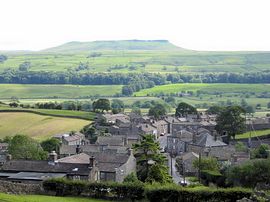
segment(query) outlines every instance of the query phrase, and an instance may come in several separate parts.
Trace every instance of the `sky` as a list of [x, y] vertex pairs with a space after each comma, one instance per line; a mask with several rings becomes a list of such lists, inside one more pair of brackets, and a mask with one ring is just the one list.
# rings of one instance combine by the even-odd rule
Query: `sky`
[[244, 50], [270, 50], [270, 0], [0, 0], [0, 17], [1, 21], [0, 32], [0, 50], [39, 50], [59, 45], [71, 41], [119, 40], [124, 39], [166, 39], [178, 46], [189, 49], [198, 50], [231, 50], [235, 51]]

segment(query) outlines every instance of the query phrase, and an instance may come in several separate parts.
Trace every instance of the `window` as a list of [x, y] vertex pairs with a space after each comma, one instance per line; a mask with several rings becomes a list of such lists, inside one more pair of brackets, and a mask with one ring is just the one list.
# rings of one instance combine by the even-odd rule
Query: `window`
[[100, 175], [100, 180], [103, 181], [115, 181], [115, 173], [113, 172], [102, 172], [101, 170]]

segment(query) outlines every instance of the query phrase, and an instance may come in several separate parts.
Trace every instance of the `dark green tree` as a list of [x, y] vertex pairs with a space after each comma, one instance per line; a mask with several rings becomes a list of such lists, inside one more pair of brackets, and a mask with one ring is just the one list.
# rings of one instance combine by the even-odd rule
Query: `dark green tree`
[[103, 113], [105, 111], [109, 111], [111, 109], [110, 102], [108, 99], [99, 99], [95, 101], [94, 101], [92, 105], [93, 106], [93, 110], [96, 111], [101, 111]]
[[252, 152], [252, 158], [267, 158], [269, 157], [270, 147], [268, 144], [261, 144], [259, 147], [255, 148]]
[[60, 144], [61, 144], [60, 140], [59, 140], [55, 138], [51, 138], [46, 140], [45, 140], [41, 142], [41, 146], [43, 149], [43, 150], [48, 152], [49, 153], [53, 151], [59, 152]]
[[149, 116], [154, 116], [154, 118], [158, 119], [162, 116], [166, 115], [166, 109], [164, 105], [160, 104], [157, 104], [155, 105], [149, 109], [149, 113], [148, 111]]
[[27, 136], [23, 135], [15, 135], [12, 139], [9, 144], [8, 151], [12, 156], [12, 158], [16, 159], [35, 160], [43, 160], [47, 159], [47, 152], [43, 150], [43, 149], [38, 142]]
[[84, 134], [87, 139], [89, 139], [91, 144], [94, 144], [96, 142], [97, 138], [98, 134], [97, 136], [96, 130], [92, 124], [90, 124], [85, 126], [84, 126], [82, 130], [80, 132]]
[[245, 127], [245, 119], [243, 116], [245, 112], [245, 110], [239, 106], [228, 106], [224, 108], [220, 114], [218, 114], [216, 121], [217, 122], [216, 129], [220, 134], [223, 134], [225, 132], [227, 133], [229, 140], [232, 136], [235, 140], [235, 135], [240, 133], [244, 131]]
[[210, 114], [218, 114], [222, 112], [223, 108], [224, 107], [218, 106], [214, 105], [216, 106], [212, 106], [208, 108], [207, 113]]
[[166, 157], [160, 153], [160, 147], [158, 142], [156, 142], [153, 135], [146, 135], [141, 137], [142, 138], [140, 142], [133, 145], [133, 147], [135, 151], [135, 156], [137, 160], [137, 173], [138, 179], [144, 182], [148, 181], [149, 182], [161, 182], [159, 183], [171, 182], [171, 177], [168, 173], [168, 167], [164, 165], [166, 161]]
[[112, 110], [113, 110], [117, 113], [123, 112], [125, 107], [124, 102], [121, 100], [117, 99], [113, 99], [111, 105]]
[[175, 116], [180, 117], [184, 117], [190, 114], [197, 114], [197, 109], [191, 105], [188, 104], [184, 102], [180, 102], [182, 103], [179, 103], [177, 108], [176, 109]]

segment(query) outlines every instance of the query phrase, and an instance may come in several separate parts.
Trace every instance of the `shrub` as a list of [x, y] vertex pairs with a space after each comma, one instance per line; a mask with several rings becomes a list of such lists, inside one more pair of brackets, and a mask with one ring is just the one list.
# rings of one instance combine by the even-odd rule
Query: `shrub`
[[146, 191], [146, 195], [147, 199], [151, 202], [159, 201], [160, 202], [168, 202], [191, 201], [210, 201], [214, 202], [227, 201], [236, 201], [245, 197], [249, 198], [251, 195], [251, 190], [240, 188], [215, 189], [211, 188], [203, 187], [198, 187], [193, 189], [191, 188], [172, 187], [162, 186], [164, 187], [154, 188], [148, 188]]
[[104, 182], [105, 183], [94, 182], [80, 181], [76, 181], [64, 179], [51, 179], [43, 182], [43, 187], [45, 191], [53, 191], [56, 195], [61, 196], [76, 196], [85, 195], [96, 198], [107, 198], [121, 200], [139, 200], [144, 198], [144, 185], [141, 183], [120, 183], [112, 182], [108, 183]]

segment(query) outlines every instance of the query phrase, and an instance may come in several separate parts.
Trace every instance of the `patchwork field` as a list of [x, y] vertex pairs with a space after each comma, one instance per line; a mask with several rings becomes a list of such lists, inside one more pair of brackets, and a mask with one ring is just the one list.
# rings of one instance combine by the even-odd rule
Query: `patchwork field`
[[47, 138], [56, 134], [72, 131], [78, 131], [84, 126], [90, 123], [90, 121], [80, 119], [55, 117], [49, 116], [39, 115], [31, 113], [19, 112], [0, 112], [0, 138], [7, 136], [12, 136], [18, 134], [23, 134], [28, 135], [36, 139], [43, 139]]
[[268, 135], [270, 134], [270, 129], [266, 129], [268, 130], [259, 130], [248, 132], [241, 134], [237, 135], [236, 138], [237, 139], [243, 139], [251, 137], [258, 137]]
[[270, 69], [270, 52], [205, 52], [181, 50], [169, 50], [165, 51], [159, 50], [100, 50], [95, 51], [102, 55], [95, 57], [88, 57], [93, 52], [89, 47], [88, 51], [83, 50], [78, 52], [69, 52], [65, 53], [61, 51], [57, 52], [48, 52], [22, 53], [18, 54], [14, 53], [7, 54], [8, 58], [4, 63], [0, 63], [0, 72], [7, 68], [18, 69], [20, 65], [25, 62], [31, 62], [31, 71], [65, 71], [69, 69], [75, 69], [81, 63], [87, 64], [90, 67], [86, 70], [81, 70], [79, 71], [96, 72], [119, 72], [123, 73], [138, 72], [149, 72], [172, 73], [180, 72], [185, 73], [236, 72], [241, 73], [253, 71], [256, 72]]
[[175, 93], [181, 93], [181, 91], [194, 91], [192, 92], [200, 91], [203, 93], [207, 94], [226, 93], [253, 93], [253, 92], [257, 93], [270, 92], [270, 85], [268, 84], [232, 84], [228, 83], [224, 84], [220, 83], [216, 84], [212, 84], [200, 83], [202, 84], [194, 83], [190, 83], [186, 84], [173, 84], [157, 86], [153, 87], [154, 88], [146, 89], [142, 90], [139, 92], [134, 93], [134, 95], [138, 96], [157, 95], [162, 93], [166, 94]]
[[8, 99], [12, 97], [23, 98], [76, 98], [93, 96], [97, 95], [106, 96], [111, 96], [121, 92], [122, 85], [84, 85], [86, 86], [80, 85], [43, 85], [23, 84], [0, 84], [0, 99]]
[[[92, 199], [75, 197], [56, 197], [52, 196], [34, 195], [15, 195], [0, 193], [0, 201], [3, 202], [105, 202], [105, 200]], [[107, 199], [106, 201], [108, 201]]]

